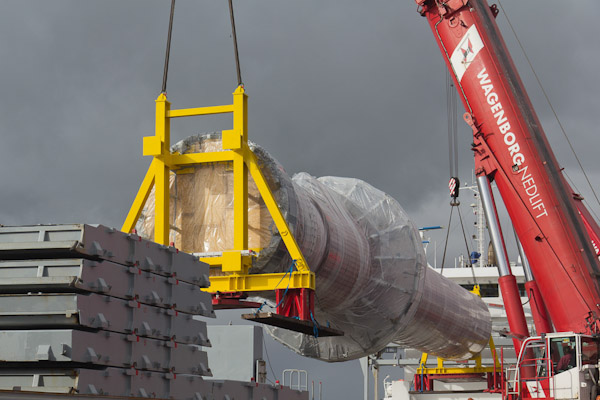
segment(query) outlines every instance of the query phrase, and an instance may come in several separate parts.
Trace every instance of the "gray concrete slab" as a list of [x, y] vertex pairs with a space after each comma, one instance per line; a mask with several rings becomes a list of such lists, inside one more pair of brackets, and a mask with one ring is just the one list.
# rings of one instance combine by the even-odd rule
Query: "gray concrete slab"
[[179, 311], [213, 317], [210, 295], [201, 291], [198, 286], [170, 277], [166, 277], [142, 270], [135, 266], [126, 266], [108, 261], [99, 261], [83, 259], [42, 259], [38, 260], [22, 260], [0, 261], [0, 293], [61, 292], [93, 292], [126, 299], [135, 299], [143, 303], [168, 308], [174, 308]]
[[105, 370], [71, 369], [0, 370], [0, 399], [23, 400], [70, 400], [77, 399], [100, 400], [111, 400], [118, 396], [126, 397], [130, 400], [144, 398], [190, 400], [229, 399], [244, 400], [308, 400], [309, 392], [301, 392], [277, 385], [261, 384], [248, 382], [203, 380], [199, 377], [151, 372], [142, 372], [131, 369], [109, 368]]
[[82, 329], [105, 330], [163, 340], [173, 340], [179, 343], [209, 346], [206, 323], [194, 318], [190, 314], [178, 313], [174, 310], [146, 305], [133, 300], [126, 300], [95, 294], [88, 295], [63, 293], [55, 294], [0, 295], [0, 329]]
[[171, 371], [196, 375], [211, 376], [206, 353], [197, 346], [157, 340], [131, 335], [126, 335], [104, 331], [98, 332], [88, 332], [72, 330], [39, 330], [33, 331], [14, 330], [10, 331], [0, 331], [0, 358], [3, 362], [3, 368], [20, 366], [35, 367], [45, 366], [58, 368], [62, 367], [66, 368], [80, 365], [120, 367], [134, 367], [141, 370], [158, 371]]
[[175, 276], [179, 279], [193, 284], [206, 285], [205, 279], [208, 274], [208, 265], [199, 261], [197, 257], [186, 253], [180, 252], [174, 247], [165, 246], [143, 239], [135, 234], [127, 234], [115, 229], [99, 225], [73, 224], [69, 225], [44, 225], [5, 227], [0, 227], [0, 260], [17, 260], [47, 258], [85, 258], [95, 260], [106, 260], [125, 265], [139, 265], [142, 269], [166, 276]]

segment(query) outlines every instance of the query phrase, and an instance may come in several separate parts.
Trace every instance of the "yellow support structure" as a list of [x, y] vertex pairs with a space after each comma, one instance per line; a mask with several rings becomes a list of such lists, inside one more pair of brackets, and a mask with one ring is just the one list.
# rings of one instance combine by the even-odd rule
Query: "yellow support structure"
[[222, 276], [214, 276], [210, 278], [212, 284], [208, 291], [215, 292], [228, 292], [257, 291], [271, 291], [277, 289], [297, 289], [314, 287], [314, 273], [309, 272], [295, 272], [291, 274], [287, 273], [251, 274], [242, 275], [240, 274], [234, 274]]
[[423, 352], [416, 373], [417, 374], [467, 374], [486, 373], [501, 372], [501, 365], [497, 356], [495, 345], [491, 336], [488, 344], [491, 350], [495, 365], [496, 366], [482, 366], [481, 354], [480, 354], [470, 359], [471, 361], [475, 361], [475, 366], [469, 366], [447, 367], [444, 364], [446, 360], [438, 357], [436, 361], [436, 367], [427, 367], [428, 354]]
[[[449, 368], [444, 365], [445, 359], [437, 357], [436, 368], [427, 368], [428, 353], [422, 353], [422, 354], [416, 374], [467, 374], [488, 373], [501, 372], [501, 365], [498, 358], [493, 338], [490, 336], [488, 344], [492, 354], [493, 360], [495, 366], [487, 366], [485, 367], [482, 365], [481, 354], [480, 354], [468, 360], [475, 361], [475, 366], [462, 366]], [[481, 295], [480, 286], [476, 284], [470, 292], [480, 297]]]
[[143, 208], [147, 200], [154, 183], [155, 178], [156, 160], [153, 160], [142, 183], [137, 195], [122, 227], [122, 231], [127, 232], [131, 232], [134, 228], [141, 214]]
[[[169, 208], [169, 177], [171, 171], [186, 172], [186, 168], [203, 163], [222, 162], [232, 163], [234, 179], [234, 239], [233, 248], [224, 252], [221, 257], [201, 259], [214, 267], [219, 267], [227, 275], [211, 277], [211, 287], [206, 290], [212, 292], [269, 291], [275, 290], [283, 286], [292, 289], [315, 289], [315, 279], [274, 198], [258, 165], [256, 157], [248, 146], [247, 98], [243, 86], [238, 86], [233, 94], [233, 104], [217, 106], [171, 110], [171, 105], [164, 93], [160, 94], [156, 100], [155, 136], [144, 137], [144, 156], [152, 156], [153, 160], [151, 164], [122, 227], [123, 232], [132, 232], [152, 189], [155, 188], [155, 242], [165, 245], [169, 244], [170, 221]], [[248, 172], [252, 176], [297, 269], [291, 273], [265, 274], [249, 274], [252, 262], [251, 256], [242, 254], [248, 252], [248, 189]], [[223, 151], [210, 153], [170, 154], [170, 118], [233, 113], [233, 128], [222, 132]]]
[[421, 359], [419, 362], [419, 368], [417, 368], [417, 374], [477, 374], [491, 372], [501, 372], [501, 366], [496, 353], [496, 347], [494, 344], [494, 340], [490, 336], [490, 340], [488, 344], [492, 353], [496, 367], [492, 366], [488, 366], [484, 367], [481, 362], [481, 354], [469, 359], [476, 362], [474, 366], [458, 367], [447, 367], [443, 364], [447, 361], [437, 356], [436, 366], [433, 368], [427, 367], [428, 354], [426, 353], [421, 354]]

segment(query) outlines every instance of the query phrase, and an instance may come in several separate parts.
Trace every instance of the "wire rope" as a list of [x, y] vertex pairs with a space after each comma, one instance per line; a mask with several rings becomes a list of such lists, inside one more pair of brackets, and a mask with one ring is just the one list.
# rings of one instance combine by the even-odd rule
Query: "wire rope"
[[449, 152], [449, 171], [451, 177], [456, 177], [458, 173], [458, 149], [457, 126], [457, 104], [456, 95], [453, 82], [449, 72], [446, 70], [446, 97], [448, 138]]
[[241, 74], [241, 70], [239, 56], [237, 39], [234, 14], [233, 8], [233, 4], [232, 0], [229, 0], [229, 4], [230, 18], [234, 50], [235, 61], [236, 65], [237, 79], [238, 87], [243, 85]]
[[[574, 155], [585, 178], [597, 202], [600, 206], [600, 202], [583, 167], [559, 118], [530, 60], [504, 8], [502, 4], [499, 0], [498, 3], [520, 48], [524, 55], [531, 70], [535, 77], [538, 84], [558, 123], [561, 130], [569, 145], [571, 150]], [[546, 237], [549, 246], [553, 254], [566, 274], [568, 279], [570, 280], [584, 304], [586, 304], [591, 311], [597, 308], [590, 304], [585, 296], [581, 292], [573, 280], [566, 267], [558, 256], [557, 252]], [[510, 183], [514, 190], [517, 190], [512, 183]], [[538, 224], [536, 223], [537, 228], [541, 230]], [[531, 213], [528, 209], [528, 212], [531, 216]]]
[[599, 206], [600, 205], [600, 201], [582, 164], [560, 119], [557, 114], [553, 105], [541, 82], [541, 81], [530, 60], [512, 24], [508, 15], [504, 9], [501, 2], [497, 1], [501, 8], [510, 28], [514, 35], [537, 82], [559, 126], [561, 131], [567, 142], [584, 176], [586, 181], [592, 192]]
[[165, 59], [163, 73], [163, 78], [161, 90], [161, 93], [166, 93], [167, 87], [167, 81], [169, 64], [171, 43], [173, 24], [175, 4], [175, 0], [171, 0], [171, 4], [169, 21], [167, 41], [166, 49], [165, 54]]
[[[566, 171], [567, 170], [564, 170], [562, 171], [567, 180], [573, 188], [574, 188], [576, 192], [581, 193], [581, 192], [577, 187], [577, 186], [574, 181], [568, 174]], [[588, 207], [590, 212], [593, 214], [596, 220], [600, 220], [600, 219], [593, 208], [592, 207]], [[581, 201], [584, 202], [587, 204], [589, 203], [585, 200], [585, 199]]]
[[274, 379], [277, 381], [277, 377], [273, 369], [269, 356], [267, 348], [267, 345], [263, 335], [262, 340], [263, 338], [263, 343], [265, 352], [267, 359], [268, 364], [272, 374], [273, 374]]
[[475, 275], [473, 267], [473, 265], [471, 262], [471, 254], [469, 249], [468, 242], [465, 231], [461, 212], [460, 210], [460, 206], [457, 206], [458, 210], [459, 218], [465, 243], [467, 253], [467, 257], [469, 257], [469, 265], [471, 269], [474, 283], [474, 285], [478, 285]]
[[449, 220], [447, 228], [447, 232], [445, 242], [441, 268], [440, 273], [441, 274], [443, 273], [443, 269], [444, 269], [446, 255], [447, 251], [447, 247], [448, 243], [450, 230], [452, 217], [454, 207], [452, 206], [451, 205]]

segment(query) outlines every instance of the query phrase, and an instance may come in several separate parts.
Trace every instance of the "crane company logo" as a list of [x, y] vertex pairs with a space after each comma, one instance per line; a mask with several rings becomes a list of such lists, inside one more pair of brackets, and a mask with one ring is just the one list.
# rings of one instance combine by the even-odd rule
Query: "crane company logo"
[[461, 50], [463, 54], [463, 63], [466, 63], [467, 60], [469, 55], [473, 53], [473, 51], [472, 44], [470, 40], [471, 39], [467, 40], [467, 44], [466, 48], [461, 48]]
[[450, 60], [458, 81], [460, 82], [464, 74], [475, 58], [476, 56], [484, 46], [480, 36], [474, 24], [467, 31], [452, 53]]
[[520, 126], [516, 124], [512, 127], [509, 119], [510, 113], [505, 111], [501, 102], [500, 97], [495, 91], [490, 77], [484, 66], [477, 75], [479, 82], [487, 103], [490, 107], [490, 111], [493, 116], [492, 123], [496, 122], [497, 127], [513, 164], [513, 168], [517, 167], [517, 172], [521, 174], [521, 183], [526, 194], [529, 200], [530, 206], [535, 211], [536, 219], [544, 216], [548, 216], [548, 212], [543, 201], [541, 190], [539, 190], [534, 176], [534, 168], [530, 172], [526, 160], [526, 158], [517, 139], [517, 135], [512, 131], [519, 133]]

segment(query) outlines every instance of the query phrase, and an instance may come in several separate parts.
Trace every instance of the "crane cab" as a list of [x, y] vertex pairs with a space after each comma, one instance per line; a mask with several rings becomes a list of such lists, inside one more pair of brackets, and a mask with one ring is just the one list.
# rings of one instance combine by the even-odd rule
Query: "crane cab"
[[504, 397], [510, 399], [568, 399], [595, 400], [598, 393], [598, 369], [599, 339], [591, 336], [569, 332], [551, 333], [537, 337], [531, 337], [525, 340], [520, 352], [517, 365], [507, 371], [507, 384]]

